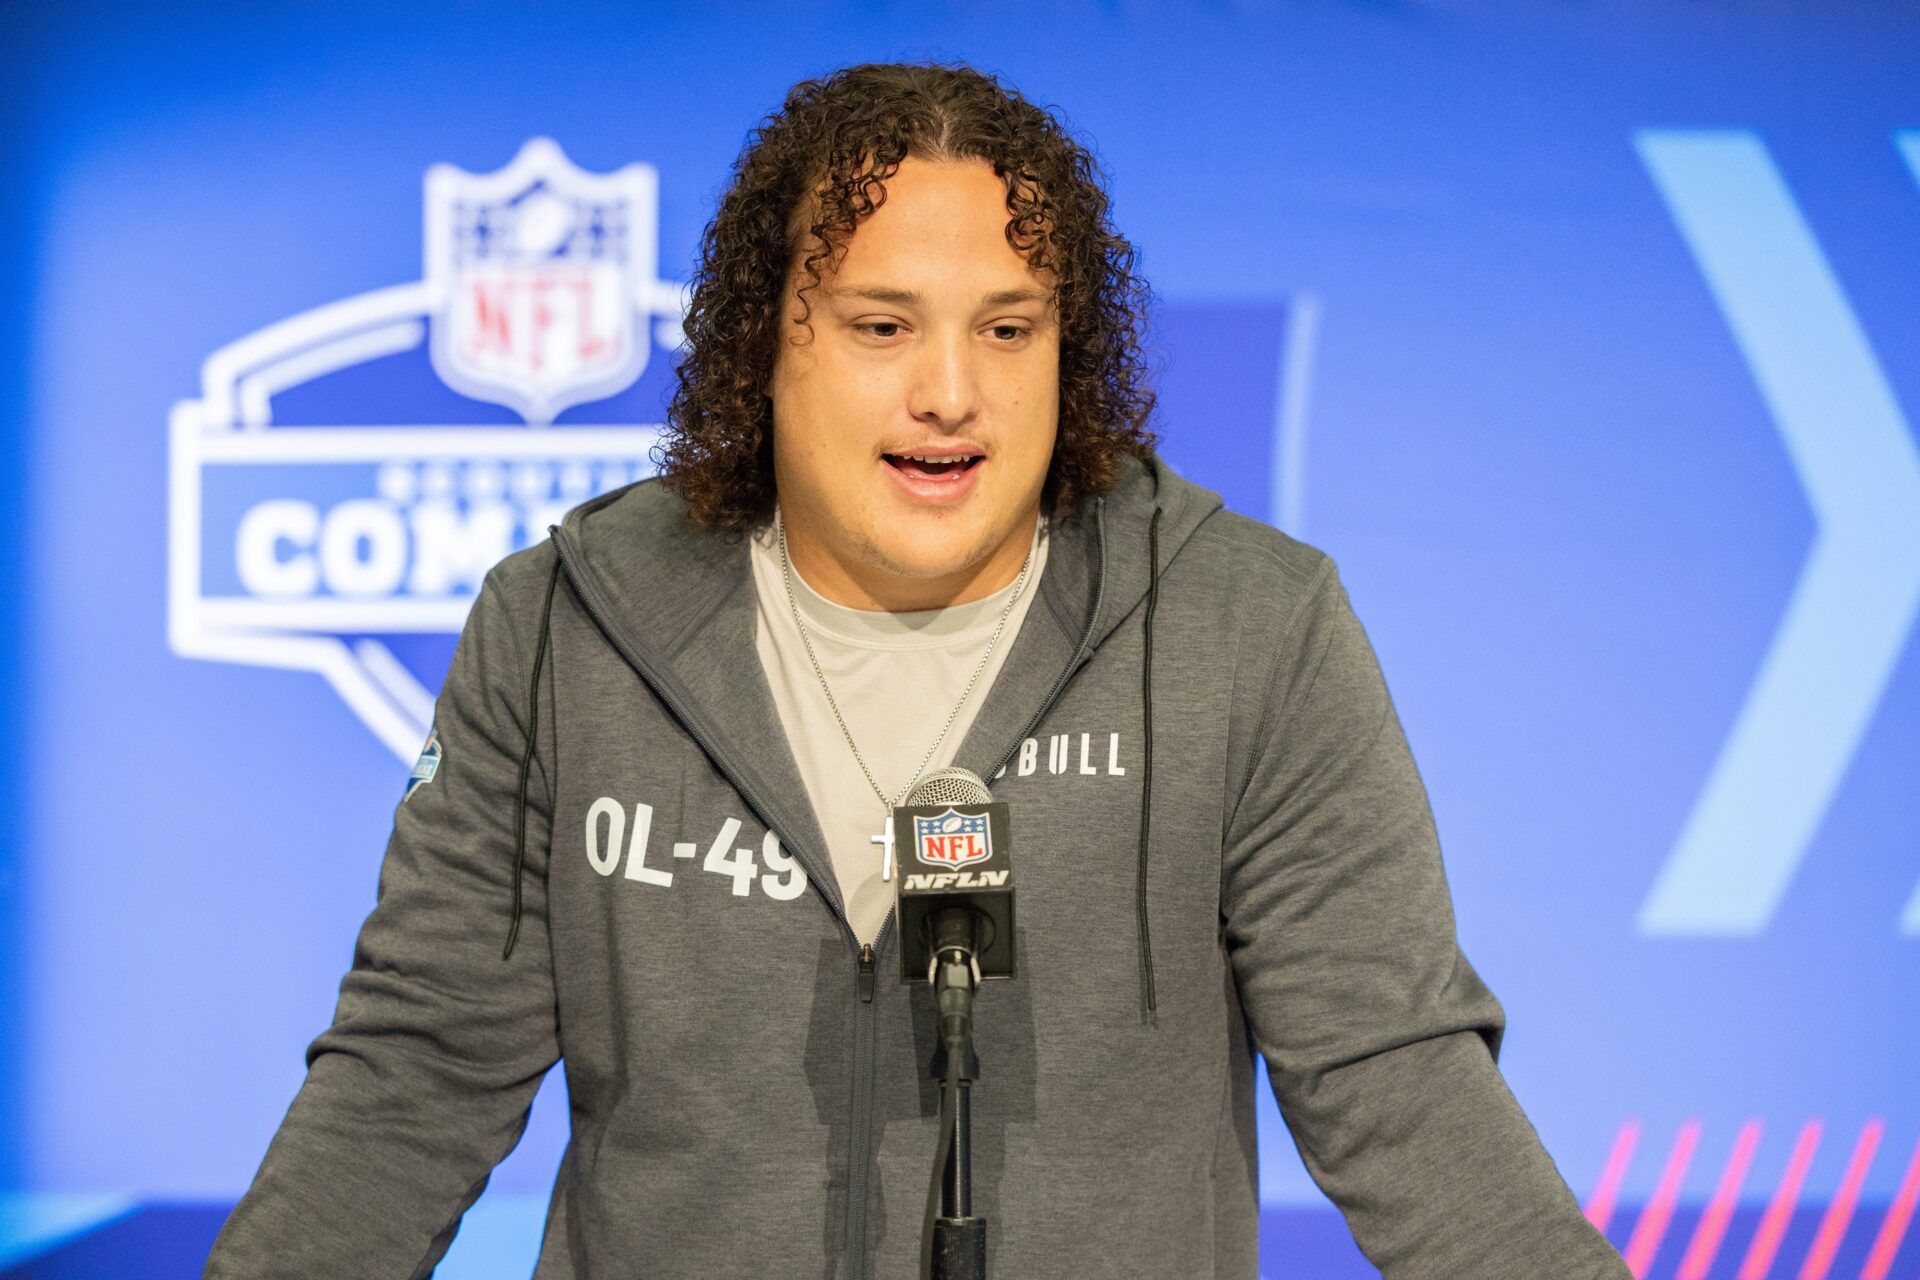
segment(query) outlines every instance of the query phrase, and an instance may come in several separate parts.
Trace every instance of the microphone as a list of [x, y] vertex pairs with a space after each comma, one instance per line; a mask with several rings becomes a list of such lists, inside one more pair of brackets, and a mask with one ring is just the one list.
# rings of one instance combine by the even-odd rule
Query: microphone
[[902, 940], [903, 978], [932, 984], [941, 1035], [932, 1073], [942, 1082], [939, 1132], [923, 1227], [920, 1266], [921, 1280], [985, 1280], [988, 1223], [974, 1214], [971, 1193], [971, 1084], [979, 1070], [971, 1045], [972, 1000], [983, 978], [1013, 978], [1015, 961], [1012, 865], [1007, 805], [995, 802], [981, 778], [962, 767], [946, 767], [920, 778], [893, 815], [892, 847], [899, 851], [896, 911]]
[[970, 990], [984, 978], [1014, 978], [1014, 881], [1007, 805], [993, 801], [986, 785], [968, 769], [950, 765], [920, 778], [894, 813], [893, 845], [898, 851], [897, 909], [904, 979], [932, 982], [937, 958], [944, 952], [961, 952], [956, 959], [970, 970]]

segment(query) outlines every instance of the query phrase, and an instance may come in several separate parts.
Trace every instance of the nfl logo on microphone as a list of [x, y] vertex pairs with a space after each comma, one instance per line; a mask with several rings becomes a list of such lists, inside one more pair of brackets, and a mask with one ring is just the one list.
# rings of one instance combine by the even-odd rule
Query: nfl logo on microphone
[[922, 864], [952, 870], [988, 860], [992, 855], [987, 814], [963, 815], [949, 807], [944, 813], [929, 817], [914, 816], [915, 855]]

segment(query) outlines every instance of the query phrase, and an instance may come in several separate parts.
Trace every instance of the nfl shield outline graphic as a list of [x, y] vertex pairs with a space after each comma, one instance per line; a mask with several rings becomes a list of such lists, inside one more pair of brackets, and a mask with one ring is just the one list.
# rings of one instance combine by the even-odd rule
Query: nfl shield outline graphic
[[[218, 537], [208, 540], [209, 519], [225, 518], [208, 494], [236, 476], [315, 475], [331, 467], [387, 476], [527, 467], [555, 477], [559, 493], [522, 501], [523, 545], [536, 539], [570, 507], [600, 491], [653, 474], [651, 448], [660, 436], [660, 423], [550, 426], [561, 407], [618, 393], [639, 377], [651, 342], [670, 350], [679, 345], [688, 289], [656, 278], [657, 177], [639, 163], [600, 176], [575, 169], [552, 139], [534, 138], [499, 172], [470, 176], [443, 164], [428, 170], [425, 258], [421, 280], [347, 297], [266, 326], [215, 351], [202, 363], [199, 396], [176, 403], [169, 416], [168, 640], [179, 657], [318, 672], [399, 762], [412, 765], [432, 725], [434, 694], [382, 637], [458, 635], [478, 588], [472, 572], [433, 591], [275, 591], [224, 588], [208, 579], [233, 575]], [[443, 327], [455, 277], [435, 256], [446, 248], [434, 226], [433, 192], [527, 190], [536, 180], [548, 190], [627, 200], [626, 244], [645, 248], [618, 270], [630, 350], [589, 380], [511, 388], [478, 373], [456, 385], [436, 359], [432, 370], [460, 395], [513, 405], [525, 425], [301, 425], [276, 429], [275, 397], [323, 377], [417, 349]], [[383, 491], [347, 505], [395, 523], [401, 517], [375, 510], [389, 496]], [[266, 540], [273, 555], [292, 545], [284, 526]]]
[[[977, 815], [961, 815], [951, 805], [942, 813], [930, 816], [914, 815], [914, 850], [916, 859], [926, 865], [952, 870], [988, 860], [992, 855], [989, 816], [984, 813]], [[930, 835], [974, 834], [979, 837], [975, 850], [961, 857], [928, 856], [926, 841]]]

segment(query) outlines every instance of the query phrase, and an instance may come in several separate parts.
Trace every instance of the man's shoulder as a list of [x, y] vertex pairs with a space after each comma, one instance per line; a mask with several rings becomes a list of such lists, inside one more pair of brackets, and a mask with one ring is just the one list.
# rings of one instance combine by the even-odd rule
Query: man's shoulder
[[1223, 507], [1212, 513], [1193, 533], [1188, 550], [1196, 554], [1190, 571], [1203, 573], [1284, 615], [1311, 598], [1336, 571], [1332, 557], [1325, 550], [1261, 521]]
[[544, 592], [545, 584], [554, 569], [558, 556], [551, 539], [540, 529], [538, 540], [523, 548], [510, 553], [498, 561], [486, 574], [486, 585], [511, 599], [536, 590]]
[[[555, 524], [568, 530], [577, 544], [591, 550], [603, 544], [615, 544], [628, 549], [644, 548], [656, 553], [664, 542], [698, 536], [687, 518], [685, 502], [656, 475], [600, 493], [569, 508]], [[558, 555], [547, 527], [528, 530], [533, 542], [499, 560], [489, 574], [498, 588], [515, 594], [534, 589], [534, 583], [543, 594]]]
[[[1126, 538], [1144, 543], [1146, 513], [1157, 506], [1165, 515], [1160, 536], [1163, 562], [1170, 571], [1219, 589], [1223, 598], [1267, 614], [1289, 611], [1294, 605], [1313, 596], [1322, 582], [1334, 574], [1331, 558], [1323, 550], [1262, 521], [1227, 508], [1220, 493], [1181, 474], [1163, 457], [1156, 455], [1142, 463], [1126, 462], [1116, 493], [1125, 515]], [[1167, 550], [1170, 535], [1178, 544], [1170, 555]]]

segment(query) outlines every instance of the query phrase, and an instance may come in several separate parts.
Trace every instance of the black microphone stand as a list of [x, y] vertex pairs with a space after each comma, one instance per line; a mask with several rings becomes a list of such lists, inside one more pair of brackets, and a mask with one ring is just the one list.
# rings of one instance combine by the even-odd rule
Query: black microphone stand
[[934, 920], [933, 982], [943, 1047], [936, 1051], [932, 1075], [942, 1083], [942, 1144], [948, 1152], [940, 1178], [939, 1214], [933, 1220], [931, 1280], [986, 1280], [986, 1219], [973, 1215], [971, 1187], [971, 1087], [980, 1070], [971, 1042], [972, 999], [979, 983], [975, 930], [982, 917], [966, 908], [944, 910]]

